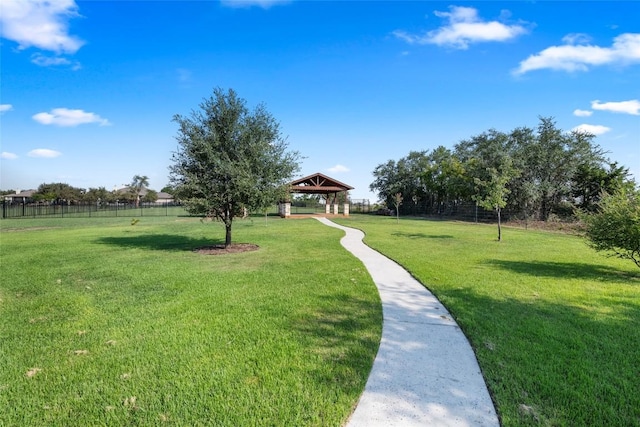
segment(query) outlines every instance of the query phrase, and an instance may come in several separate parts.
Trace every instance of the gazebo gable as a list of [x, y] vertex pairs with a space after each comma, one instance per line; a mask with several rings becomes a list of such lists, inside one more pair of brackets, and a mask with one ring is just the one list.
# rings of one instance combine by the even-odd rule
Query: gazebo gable
[[316, 194], [326, 194], [335, 193], [352, 190], [353, 187], [320, 173], [316, 173], [311, 175], [301, 178], [290, 183], [290, 193]]

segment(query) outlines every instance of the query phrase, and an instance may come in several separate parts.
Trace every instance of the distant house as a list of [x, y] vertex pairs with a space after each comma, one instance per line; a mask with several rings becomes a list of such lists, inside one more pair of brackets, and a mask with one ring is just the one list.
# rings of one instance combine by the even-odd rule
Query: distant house
[[157, 195], [158, 199], [157, 199], [156, 203], [173, 203], [174, 201], [174, 196], [168, 193], [164, 192], [158, 192]]
[[37, 192], [37, 190], [31, 190], [21, 191], [17, 190], [15, 194], [10, 194], [4, 195], [4, 200], [8, 202], [15, 203], [29, 203], [33, 202], [33, 194]]
[[[163, 192], [157, 192], [157, 197], [156, 204], [162, 204], [173, 203], [174, 199], [173, 195]], [[132, 191], [130, 186], [125, 186], [115, 190], [116, 193], [125, 194], [131, 194]], [[142, 188], [140, 191], [140, 198], [143, 199], [149, 190], [148, 188]]]

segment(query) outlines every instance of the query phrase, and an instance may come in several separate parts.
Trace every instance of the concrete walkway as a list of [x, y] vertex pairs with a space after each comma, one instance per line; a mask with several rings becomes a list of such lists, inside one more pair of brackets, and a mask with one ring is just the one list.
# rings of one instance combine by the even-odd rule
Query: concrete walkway
[[369, 272], [379, 291], [383, 308], [383, 326], [381, 343], [364, 391], [354, 412], [347, 423], [347, 427], [398, 426], [499, 426], [498, 418], [476, 359], [469, 342], [446, 309], [430, 292], [399, 265], [362, 243], [365, 234], [358, 230], [338, 225], [325, 218], [316, 217], [321, 223], [344, 230], [346, 234], [341, 240], [341, 245], [362, 261]]

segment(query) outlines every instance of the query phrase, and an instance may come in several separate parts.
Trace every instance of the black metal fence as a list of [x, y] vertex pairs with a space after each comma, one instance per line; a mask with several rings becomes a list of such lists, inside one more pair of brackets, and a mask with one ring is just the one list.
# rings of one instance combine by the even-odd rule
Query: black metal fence
[[103, 204], [89, 203], [59, 204], [37, 203], [13, 203], [5, 201], [2, 204], [1, 214], [3, 219], [16, 218], [55, 218], [102, 217], [135, 216], [143, 217], [146, 216], [174, 216], [187, 214], [183, 207], [175, 203], [140, 203], [137, 207], [135, 204], [121, 203], [107, 203]]
[[[189, 215], [182, 205], [174, 203], [142, 203], [138, 205], [126, 203], [83, 203], [61, 204], [39, 203], [15, 203], [3, 201], [1, 211], [1, 218], [5, 219], [16, 218], [67, 218], [90, 217], [107, 217], [130, 216], [138, 217], [153, 216], [170, 216]], [[325, 205], [316, 203], [302, 203], [298, 205], [294, 203], [291, 209], [291, 213], [325, 213]], [[368, 199], [361, 200], [351, 200], [350, 205], [350, 213], [371, 213], [371, 206]], [[275, 206], [267, 212], [277, 214], [277, 207]]]
[[[433, 205], [418, 203], [416, 204], [411, 201], [403, 201], [399, 208], [400, 215], [436, 217], [478, 222], [492, 222], [498, 218], [495, 210], [488, 210], [481, 207], [474, 203], [445, 203]], [[514, 216], [514, 213], [507, 210], [502, 210], [501, 215], [505, 221]]]
[[[497, 212], [494, 210], [488, 210], [472, 202], [466, 202], [462, 203], [456, 202], [431, 205], [424, 203], [413, 203], [413, 201], [403, 201], [399, 208], [400, 215], [427, 217], [437, 219], [446, 219], [470, 222], [497, 223]], [[501, 220], [504, 222], [521, 222], [526, 225], [527, 223], [536, 221], [535, 215], [521, 210], [517, 211], [506, 209], [501, 209]], [[554, 217], [552, 222], [572, 222], [572, 219], [563, 219]], [[389, 215], [395, 215], [394, 209], [387, 209]]]
[[370, 199], [350, 199], [350, 213], [371, 213], [373, 208], [369, 200]]

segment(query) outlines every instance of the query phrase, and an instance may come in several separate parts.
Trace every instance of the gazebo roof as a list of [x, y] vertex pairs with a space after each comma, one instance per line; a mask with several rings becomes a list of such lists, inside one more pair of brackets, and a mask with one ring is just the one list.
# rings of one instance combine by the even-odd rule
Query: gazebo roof
[[336, 193], [353, 189], [353, 187], [320, 173], [316, 173], [311, 175], [301, 178], [290, 183], [290, 192], [294, 193], [317, 194], [325, 194]]

